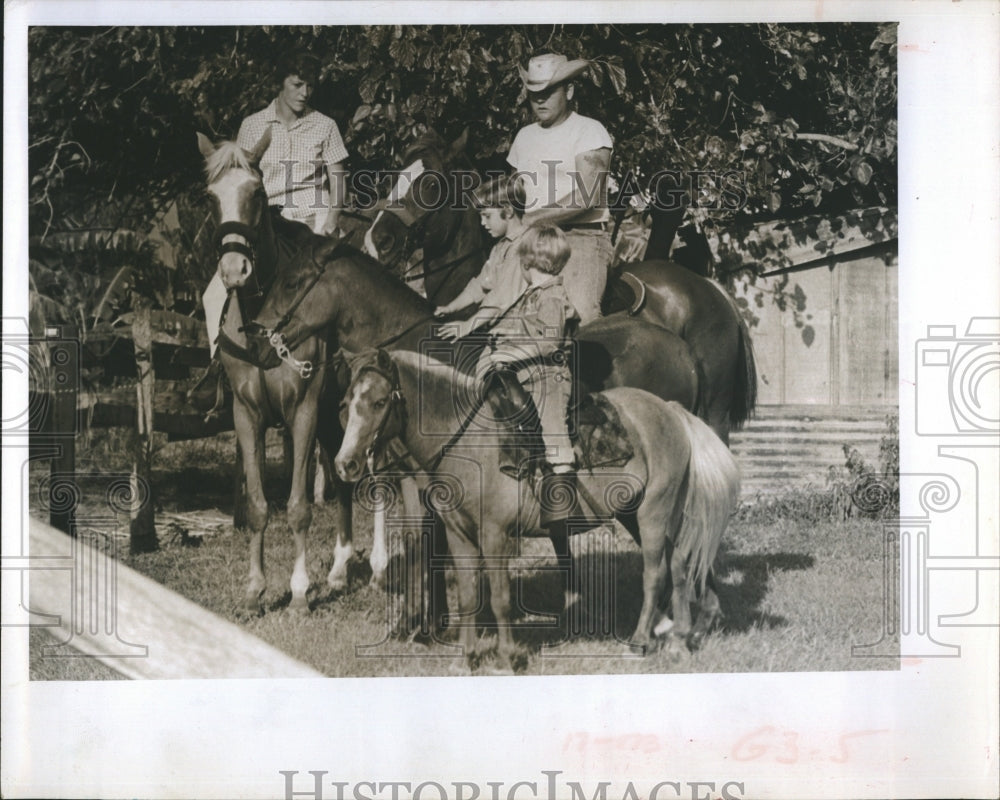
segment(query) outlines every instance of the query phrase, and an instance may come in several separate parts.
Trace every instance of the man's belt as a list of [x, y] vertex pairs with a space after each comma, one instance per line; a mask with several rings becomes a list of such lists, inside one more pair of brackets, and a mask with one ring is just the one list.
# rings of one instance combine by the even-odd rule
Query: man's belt
[[560, 226], [562, 230], [568, 232], [574, 230], [605, 230], [605, 222], [593, 222], [591, 223], [573, 223]]

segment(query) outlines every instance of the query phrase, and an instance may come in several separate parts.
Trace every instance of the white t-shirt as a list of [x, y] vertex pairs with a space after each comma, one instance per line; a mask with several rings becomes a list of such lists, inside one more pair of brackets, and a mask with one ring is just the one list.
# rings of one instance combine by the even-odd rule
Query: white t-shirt
[[[553, 205], [563, 197], [570, 196], [570, 201], [585, 205], [580, 181], [576, 177], [576, 156], [587, 151], [613, 147], [612, 138], [604, 126], [596, 120], [571, 112], [567, 119], [555, 126], [547, 128], [535, 123], [522, 128], [516, 135], [507, 158], [508, 163], [525, 176], [523, 180], [526, 194], [526, 211]], [[574, 222], [602, 222], [609, 218], [607, 207], [597, 207], [577, 218]]]

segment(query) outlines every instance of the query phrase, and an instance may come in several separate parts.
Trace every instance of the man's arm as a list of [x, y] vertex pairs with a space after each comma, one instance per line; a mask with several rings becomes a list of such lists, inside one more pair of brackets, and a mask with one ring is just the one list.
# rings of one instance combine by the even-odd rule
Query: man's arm
[[574, 189], [567, 195], [558, 199], [554, 206], [548, 206], [527, 211], [524, 216], [524, 222], [530, 226], [545, 222], [559, 225], [572, 223], [577, 217], [594, 208], [607, 205], [607, 179], [611, 157], [611, 148], [600, 148], [578, 154], [575, 159]]

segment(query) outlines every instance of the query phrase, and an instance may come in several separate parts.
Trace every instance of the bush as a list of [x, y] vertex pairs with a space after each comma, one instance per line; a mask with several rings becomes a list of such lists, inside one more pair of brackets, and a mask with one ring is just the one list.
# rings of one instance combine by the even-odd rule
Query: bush
[[894, 414], [886, 417], [886, 431], [880, 442], [878, 471], [866, 462], [858, 449], [849, 444], [842, 445], [846, 462], [842, 465], [829, 467], [826, 488], [813, 487], [793, 488], [776, 495], [757, 495], [752, 502], [742, 504], [735, 513], [734, 520], [739, 522], [772, 523], [782, 519], [793, 519], [804, 522], [842, 521], [853, 518], [878, 519], [898, 515], [900, 494], [899, 463], [898, 417]]

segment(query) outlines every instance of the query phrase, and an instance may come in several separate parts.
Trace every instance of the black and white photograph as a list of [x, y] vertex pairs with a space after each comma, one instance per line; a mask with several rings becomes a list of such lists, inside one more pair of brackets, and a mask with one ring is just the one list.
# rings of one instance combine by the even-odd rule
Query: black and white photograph
[[638, 3], [626, 10], [599, 3], [12, 3], [6, 17], [3, 349], [3, 796], [449, 798], [996, 797], [998, 786], [1000, 359], [997, 5], [930, 3]]

